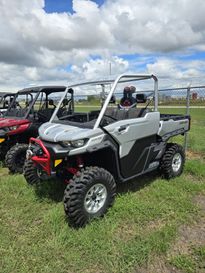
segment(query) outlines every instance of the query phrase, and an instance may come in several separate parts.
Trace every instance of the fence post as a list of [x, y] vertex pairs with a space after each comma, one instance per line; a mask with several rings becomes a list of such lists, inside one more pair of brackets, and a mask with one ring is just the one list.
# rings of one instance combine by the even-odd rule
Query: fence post
[[[187, 87], [187, 92], [186, 107], [186, 115], [190, 115], [190, 96], [191, 92], [189, 91], [191, 91], [191, 87], [189, 87], [191, 86]], [[185, 151], [187, 150], [188, 146], [188, 132], [186, 132], [185, 135], [184, 143], [184, 147]]]

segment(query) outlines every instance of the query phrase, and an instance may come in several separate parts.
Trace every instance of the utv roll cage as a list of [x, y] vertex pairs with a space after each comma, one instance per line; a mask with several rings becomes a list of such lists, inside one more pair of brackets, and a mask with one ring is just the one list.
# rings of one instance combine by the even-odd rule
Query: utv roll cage
[[[15, 94], [14, 98], [8, 108], [5, 114], [5, 116], [13, 109], [15, 109], [15, 106], [17, 99], [20, 95], [24, 95], [26, 96], [30, 95], [31, 97], [31, 104], [30, 102], [23, 116], [26, 120], [27, 119], [30, 113], [40, 94], [41, 93], [45, 93], [46, 98], [45, 96], [46, 107], [48, 107], [49, 102], [48, 97], [51, 93], [64, 92], [66, 88], [65, 86], [39, 86], [35, 87], [31, 87], [20, 90]], [[73, 101], [73, 94], [71, 91], [71, 101]], [[36, 94], [34, 97], [33, 94]]]
[[122, 74], [115, 79], [117, 80], [109, 80], [89, 81], [83, 82], [75, 84], [73, 84], [67, 87], [63, 95], [50, 120], [50, 122], [54, 122], [57, 118], [58, 120], [57, 114], [61, 104], [69, 91], [70, 90], [74, 91], [73, 90], [73, 88], [82, 86], [91, 85], [98, 85], [102, 87], [102, 93], [106, 92], [105, 91], [105, 86], [113, 84], [109, 93], [108, 94], [102, 107], [98, 117], [93, 128], [94, 129], [98, 128], [108, 105], [111, 100], [116, 88], [119, 83], [123, 83], [137, 81], [151, 79], [155, 80], [154, 81], [154, 111], [158, 111], [158, 80], [156, 76], [152, 75], [146, 75]]

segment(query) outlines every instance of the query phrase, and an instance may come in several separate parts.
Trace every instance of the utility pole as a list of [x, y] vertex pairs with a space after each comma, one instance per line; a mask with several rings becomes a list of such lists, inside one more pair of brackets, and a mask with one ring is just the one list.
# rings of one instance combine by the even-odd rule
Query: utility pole
[[[109, 63], [109, 75], [111, 79], [112, 70], [111, 63], [111, 62], [110, 60]], [[110, 92], [111, 90], [111, 83], [110, 85]]]
[[111, 77], [112, 72], [111, 61], [109, 61], [109, 74]]

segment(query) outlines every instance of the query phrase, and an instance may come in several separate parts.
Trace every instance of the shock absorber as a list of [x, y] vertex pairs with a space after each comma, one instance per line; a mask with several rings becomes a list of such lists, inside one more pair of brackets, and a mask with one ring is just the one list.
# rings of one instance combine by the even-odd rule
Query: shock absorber
[[84, 167], [84, 163], [82, 158], [79, 154], [76, 159], [78, 168], [80, 169]]
[[[80, 169], [84, 167], [84, 163], [82, 158], [81, 156], [77, 156], [76, 159], [76, 166], [74, 167], [68, 167], [66, 168], [69, 173], [69, 174], [73, 175], [77, 175], [76, 174]], [[66, 178], [65, 182], [68, 183], [70, 183], [70, 178], [68, 181]]]

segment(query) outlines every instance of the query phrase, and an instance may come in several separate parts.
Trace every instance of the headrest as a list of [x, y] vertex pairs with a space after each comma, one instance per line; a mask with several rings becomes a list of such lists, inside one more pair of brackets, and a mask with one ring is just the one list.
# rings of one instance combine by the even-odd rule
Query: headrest
[[124, 94], [133, 94], [136, 90], [137, 89], [133, 86], [126, 86], [123, 91]]

